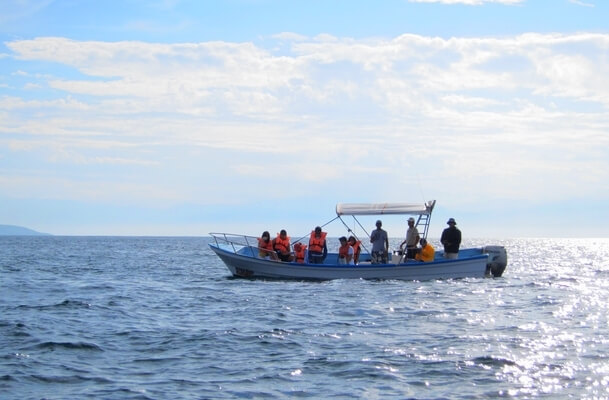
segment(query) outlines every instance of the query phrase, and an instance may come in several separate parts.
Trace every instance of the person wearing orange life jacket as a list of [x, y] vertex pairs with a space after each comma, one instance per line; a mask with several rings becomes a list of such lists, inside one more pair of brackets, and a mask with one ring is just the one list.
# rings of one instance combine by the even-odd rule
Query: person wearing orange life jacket
[[305, 261], [305, 257], [307, 246], [299, 242], [298, 242], [293, 245], [294, 250], [294, 254], [296, 262], [300, 263], [304, 263]]
[[338, 264], [342, 264], [353, 265], [353, 254], [354, 252], [346, 237], [343, 236], [339, 238], [340, 244], [338, 255]]
[[286, 230], [282, 229], [275, 239], [273, 239], [273, 247], [278, 257], [281, 261], [288, 262], [294, 261], [294, 256], [291, 251], [290, 238], [287, 234]]
[[354, 236], [350, 236], [348, 239], [348, 242], [353, 249], [354, 250], [353, 259], [353, 264], [358, 264], [361, 251], [361, 241], [357, 240], [356, 240]]
[[278, 260], [276, 252], [274, 250], [272, 241], [270, 239], [270, 234], [268, 231], [264, 231], [258, 241], [259, 257], [264, 258], [271, 257], [269, 258], [276, 261]]
[[322, 231], [321, 227], [317, 226], [313, 232], [312, 230], [309, 242], [308, 261], [309, 263], [318, 264], [323, 264], [328, 252], [327, 248], [326, 239], [327, 233]]

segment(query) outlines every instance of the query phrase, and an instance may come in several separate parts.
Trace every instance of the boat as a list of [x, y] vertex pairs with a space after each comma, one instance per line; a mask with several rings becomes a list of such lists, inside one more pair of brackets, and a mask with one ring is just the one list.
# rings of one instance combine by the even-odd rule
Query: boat
[[[460, 248], [457, 259], [445, 259], [442, 251], [436, 251], [434, 260], [429, 262], [407, 259], [401, 251], [395, 250], [390, 253], [387, 263], [378, 264], [372, 263], [371, 255], [364, 245], [357, 265], [340, 264], [337, 252], [329, 252], [322, 265], [306, 262], [285, 262], [259, 257], [258, 237], [238, 234], [220, 233], [212, 232], [209, 246], [223, 262], [234, 277], [253, 278], [311, 280], [362, 279], [385, 280], [389, 279], [412, 280], [422, 280], [494, 277], [501, 277], [507, 265], [507, 253], [504, 247], [494, 245], [477, 248]], [[420, 203], [337, 203], [336, 208], [336, 217], [324, 225], [337, 220], [341, 221], [349, 233], [354, 234], [343, 218], [351, 215], [364, 232], [366, 231], [356, 217], [367, 215], [406, 215], [417, 217], [415, 225], [421, 238], [427, 238], [431, 217], [436, 200]], [[291, 243], [292, 245], [306, 239], [304, 244], [308, 244], [309, 234]]]

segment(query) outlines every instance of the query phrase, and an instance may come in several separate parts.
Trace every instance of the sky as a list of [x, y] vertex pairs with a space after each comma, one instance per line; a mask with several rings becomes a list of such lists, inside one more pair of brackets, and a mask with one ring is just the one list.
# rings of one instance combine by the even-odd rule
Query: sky
[[[542, 237], [609, 237], [609, 2], [604, 0], [342, 0], [327, 1], [233, 0], [220, 1], [176, 0], [3, 0], [0, 4], [0, 224], [18, 225], [57, 235], [118, 235], [203, 236], [212, 231], [249, 234], [286, 229], [293, 239], [334, 218], [336, 203], [437, 201], [431, 221], [430, 237], [439, 237], [448, 217], [455, 217], [464, 237], [487, 238]], [[405, 217], [384, 217], [384, 226], [393, 238], [404, 235]], [[344, 234], [340, 225], [330, 224], [329, 235]], [[373, 229], [373, 219], [364, 219], [365, 228]]]

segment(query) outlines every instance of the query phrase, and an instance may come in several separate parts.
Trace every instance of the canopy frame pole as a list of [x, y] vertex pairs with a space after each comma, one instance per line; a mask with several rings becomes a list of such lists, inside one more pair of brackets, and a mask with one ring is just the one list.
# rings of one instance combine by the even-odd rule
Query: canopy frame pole
[[[353, 235], [356, 239], [356, 240], [360, 241], [362, 248], [367, 251], [365, 252], [371, 253], [368, 249], [364, 244], [364, 243], [350, 228], [342, 218], [339, 214], [337, 217], [343, 224], [349, 233], [353, 234]], [[355, 216], [356, 215], [350, 215], [352, 216], [354, 220], [368, 237], [370, 237], [370, 236], [366, 230]]]

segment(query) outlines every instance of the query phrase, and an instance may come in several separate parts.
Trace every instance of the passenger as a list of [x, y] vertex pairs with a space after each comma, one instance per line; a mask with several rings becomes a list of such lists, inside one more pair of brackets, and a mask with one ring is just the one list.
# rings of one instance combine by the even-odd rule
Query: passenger
[[296, 262], [300, 263], [304, 263], [305, 262], [305, 258], [306, 250], [307, 246], [299, 242], [298, 242], [293, 245], [294, 250], [294, 254]]
[[372, 245], [372, 252], [371, 256], [373, 264], [381, 263], [386, 264], [388, 259], [388, 248], [389, 248], [387, 232], [381, 228], [382, 224], [381, 220], [377, 220], [376, 225], [377, 229], [372, 232], [370, 238]]
[[444, 258], [449, 259], [457, 259], [462, 236], [460, 230], [456, 228], [456, 222], [454, 218], [450, 218], [446, 223], [450, 226], [444, 230], [441, 236], [441, 242], [444, 247]]
[[321, 227], [317, 226], [311, 233], [309, 244], [308, 259], [309, 263], [318, 264], [323, 264], [328, 252], [327, 248], [326, 239], [327, 233], [322, 231]]
[[405, 240], [401, 243], [400, 248], [401, 250], [403, 247], [406, 243], [406, 259], [414, 259], [417, 252], [417, 245], [420, 239], [419, 233], [417, 229], [414, 225], [416, 220], [411, 216], [408, 220], [408, 224], [409, 228], [407, 229], [406, 236]]
[[353, 257], [354, 251], [350, 244], [345, 236], [339, 237], [340, 244], [338, 256], [338, 264], [354, 265], [353, 261]]
[[286, 230], [282, 229], [275, 239], [273, 239], [273, 247], [276, 252], [279, 259], [284, 262], [289, 262], [294, 261], [294, 256], [291, 251], [290, 238], [287, 234]]
[[358, 264], [361, 251], [361, 241], [357, 240], [356, 240], [354, 236], [350, 236], [348, 240], [349, 244], [353, 247], [354, 253], [353, 258], [354, 264]]
[[434, 261], [435, 255], [435, 249], [427, 242], [425, 238], [420, 239], [421, 248], [417, 252], [415, 256], [416, 260], [424, 262], [430, 262]]
[[270, 238], [270, 233], [267, 231], [263, 231], [261, 238], [258, 238], [259, 257], [264, 259], [269, 258], [276, 261], [278, 260], [277, 255], [273, 248], [273, 244]]

